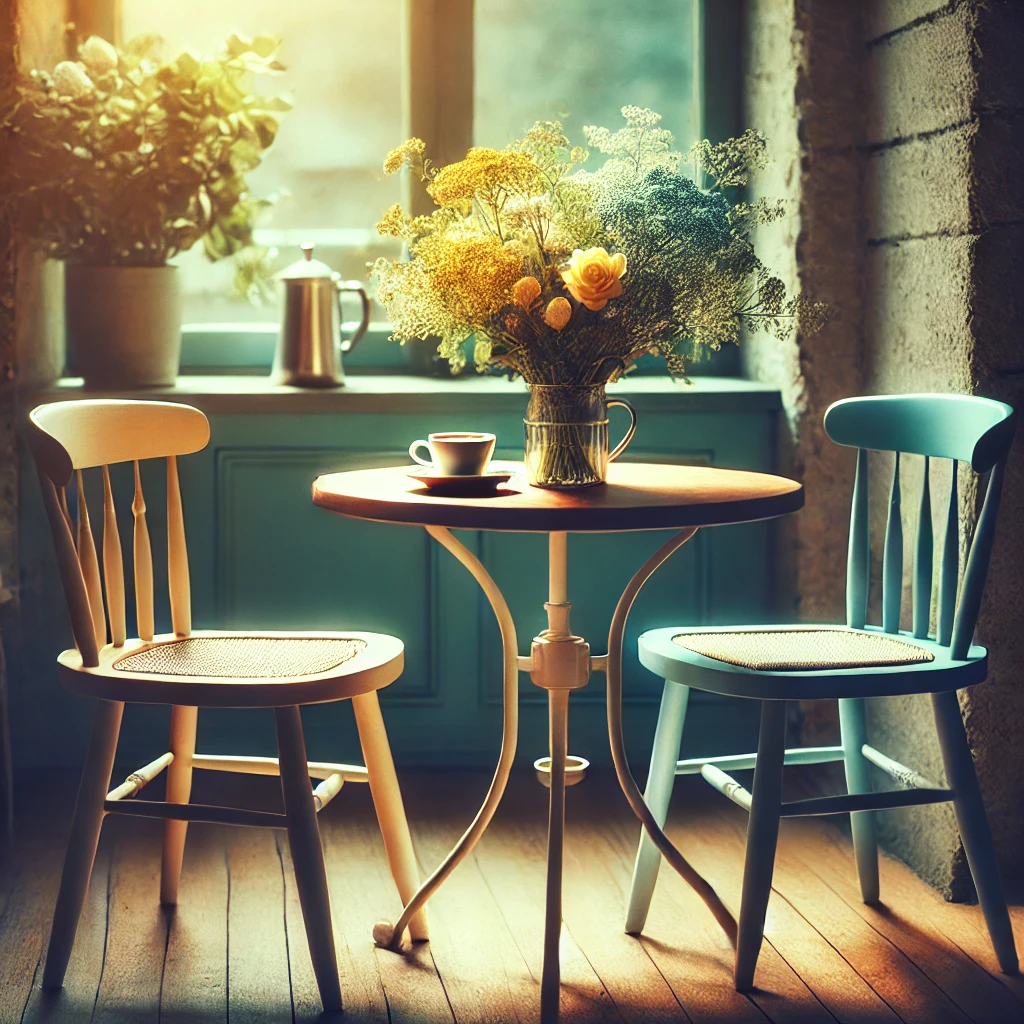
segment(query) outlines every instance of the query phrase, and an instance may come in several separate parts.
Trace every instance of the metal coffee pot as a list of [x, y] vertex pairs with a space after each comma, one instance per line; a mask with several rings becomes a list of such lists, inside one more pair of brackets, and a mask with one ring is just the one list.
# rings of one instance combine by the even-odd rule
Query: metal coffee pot
[[[364, 287], [358, 281], [342, 281], [339, 274], [324, 263], [313, 258], [313, 243], [304, 243], [301, 247], [305, 257], [276, 275], [283, 295], [282, 315], [271, 379], [272, 383], [306, 387], [332, 387], [344, 384], [341, 355], [351, 351], [366, 332], [369, 324], [370, 303]], [[346, 293], [357, 293], [361, 301], [361, 320], [353, 336], [343, 342], [341, 338], [341, 296]]]

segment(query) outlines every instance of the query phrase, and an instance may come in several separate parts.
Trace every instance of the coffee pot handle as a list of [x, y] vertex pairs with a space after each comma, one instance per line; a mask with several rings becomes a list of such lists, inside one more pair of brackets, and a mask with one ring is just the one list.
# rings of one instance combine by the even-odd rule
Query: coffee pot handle
[[337, 299], [339, 306], [339, 332], [340, 326], [343, 321], [342, 296], [346, 293], [357, 293], [361, 301], [361, 317], [359, 325], [351, 338], [340, 342], [341, 353], [346, 354], [352, 351], [368, 329], [371, 311], [371, 303], [363, 285], [357, 281], [344, 281], [336, 279]]

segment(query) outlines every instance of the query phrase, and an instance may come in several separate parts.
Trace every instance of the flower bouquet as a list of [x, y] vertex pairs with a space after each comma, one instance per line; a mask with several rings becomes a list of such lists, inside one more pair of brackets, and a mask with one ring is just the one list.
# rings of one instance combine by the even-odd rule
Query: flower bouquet
[[[752, 130], [722, 144], [696, 143], [686, 156], [673, 149], [673, 137], [653, 111], [627, 105], [622, 129], [583, 128], [587, 144], [606, 158], [594, 172], [583, 168], [589, 150], [572, 146], [559, 122], [542, 122], [503, 150], [475, 147], [459, 162], [439, 168], [429, 163], [422, 140], [410, 139], [387, 156], [385, 173], [408, 166], [423, 179], [437, 209], [430, 216], [409, 217], [397, 204], [387, 211], [377, 229], [406, 242], [409, 260], [379, 259], [373, 266], [379, 299], [391, 318], [394, 340], [438, 339], [438, 350], [457, 370], [464, 362], [464, 342], [473, 335], [476, 368], [522, 376], [532, 391], [527, 421], [527, 464], [532, 481], [543, 486], [578, 486], [603, 481], [608, 445], [603, 385], [620, 377], [644, 354], [662, 357], [671, 375], [684, 378], [688, 364], [702, 352], [738, 341], [743, 325], [785, 337], [797, 326], [806, 333], [819, 329], [828, 314], [824, 305], [788, 295], [784, 283], [757, 258], [750, 237], [753, 228], [784, 215], [782, 201], [745, 202], [740, 194], [751, 170], [765, 165], [765, 138]], [[531, 444], [530, 422], [550, 428], [535, 433]]]

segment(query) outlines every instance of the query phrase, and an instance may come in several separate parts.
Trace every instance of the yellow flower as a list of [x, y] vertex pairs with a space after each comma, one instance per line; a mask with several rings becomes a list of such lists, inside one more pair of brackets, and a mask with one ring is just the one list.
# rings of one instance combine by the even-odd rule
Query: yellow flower
[[88, 71], [96, 75], [102, 75], [118, 69], [118, 57], [116, 49], [108, 42], [100, 37], [92, 35], [79, 48], [79, 54]]
[[531, 276], [520, 278], [513, 286], [513, 298], [516, 304], [527, 310], [541, 293], [541, 287], [537, 279]]
[[522, 196], [531, 195], [543, 190], [543, 181], [540, 170], [527, 155], [511, 149], [497, 150], [484, 147], [474, 147], [468, 151], [465, 159], [441, 168], [426, 189], [438, 206], [461, 208], [475, 200], [492, 201], [501, 191]]
[[75, 99], [83, 97], [94, 89], [94, 85], [81, 64], [69, 61], [61, 61], [55, 67], [53, 73], [53, 83], [59, 97]]
[[552, 300], [548, 305], [544, 314], [544, 321], [556, 331], [560, 331], [565, 327], [572, 315], [572, 306], [566, 298], [560, 296]]
[[602, 247], [594, 247], [584, 251], [576, 248], [566, 269], [562, 271], [562, 277], [569, 292], [588, 309], [596, 311], [604, 308], [609, 299], [618, 297], [622, 292], [621, 278], [626, 271], [626, 257], [621, 252], [612, 256]]
[[425, 151], [425, 143], [421, 139], [414, 137], [405, 141], [398, 147], [389, 152], [384, 162], [383, 169], [386, 175], [393, 174], [407, 164], [414, 167], [418, 164], [422, 164]]

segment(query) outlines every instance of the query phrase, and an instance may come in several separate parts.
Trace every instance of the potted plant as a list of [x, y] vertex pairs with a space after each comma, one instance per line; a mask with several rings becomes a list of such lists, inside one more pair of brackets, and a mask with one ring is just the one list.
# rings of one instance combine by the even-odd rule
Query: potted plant
[[250, 243], [254, 215], [264, 203], [251, 197], [246, 180], [276, 136], [279, 114], [290, 107], [285, 101], [252, 93], [253, 75], [284, 70], [275, 58], [279, 41], [265, 35], [249, 41], [232, 35], [220, 56], [200, 59], [187, 52], [167, 61], [154, 56], [157, 37], [140, 37], [119, 48], [94, 35], [80, 46], [77, 61], [61, 61], [51, 72], [35, 70], [22, 77], [8, 96], [0, 100], [0, 145], [10, 156], [0, 176], [0, 195], [19, 232], [39, 245], [46, 255], [66, 262], [66, 312], [69, 349], [88, 388], [121, 388], [172, 385], [177, 375], [180, 351], [181, 298], [176, 269], [168, 261], [201, 239], [208, 259], [216, 260], [234, 253]]
[[765, 163], [765, 138], [753, 131], [718, 145], [699, 141], [686, 157], [672, 149], [673, 139], [652, 110], [626, 106], [622, 129], [584, 128], [587, 144], [607, 156], [598, 171], [580, 169], [589, 151], [571, 145], [559, 122], [543, 122], [503, 150], [474, 147], [462, 161], [440, 168], [431, 165], [422, 142], [413, 138], [387, 155], [385, 173], [409, 166], [422, 178], [438, 209], [429, 216], [409, 217], [396, 205], [388, 210], [377, 229], [407, 242], [409, 260], [376, 260], [377, 297], [390, 316], [396, 341], [440, 337], [439, 351], [457, 367], [464, 363], [463, 342], [474, 333], [476, 367], [521, 376], [532, 391], [526, 419], [526, 467], [532, 484], [550, 487], [588, 486], [603, 481], [608, 457], [605, 385], [625, 374], [642, 354], [663, 357], [672, 376], [685, 377], [687, 363], [702, 351], [738, 341], [742, 325], [784, 336], [798, 324], [805, 333], [819, 329], [828, 313], [822, 304], [787, 295], [785, 285], [755, 256], [751, 230], [784, 214], [782, 202], [745, 202], [740, 192], [751, 169]]

